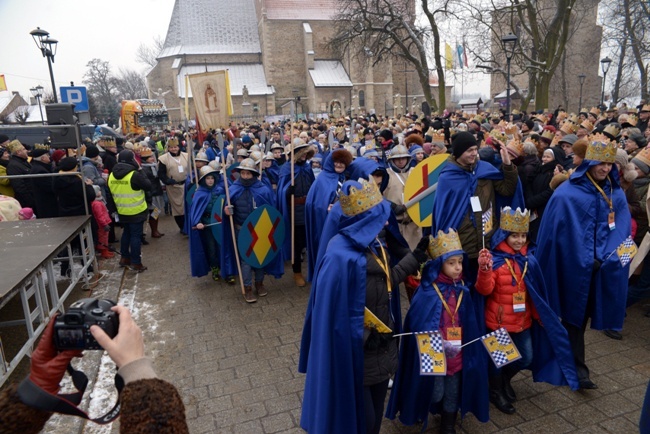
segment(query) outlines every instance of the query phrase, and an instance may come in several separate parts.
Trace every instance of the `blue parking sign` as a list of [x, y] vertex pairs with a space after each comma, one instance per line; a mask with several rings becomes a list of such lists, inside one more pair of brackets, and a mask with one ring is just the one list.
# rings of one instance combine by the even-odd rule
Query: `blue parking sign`
[[88, 100], [86, 87], [80, 86], [76, 86], [74, 87], [60, 87], [61, 101], [64, 103], [70, 103], [75, 105], [74, 112], [85, 112], [89, 110]]

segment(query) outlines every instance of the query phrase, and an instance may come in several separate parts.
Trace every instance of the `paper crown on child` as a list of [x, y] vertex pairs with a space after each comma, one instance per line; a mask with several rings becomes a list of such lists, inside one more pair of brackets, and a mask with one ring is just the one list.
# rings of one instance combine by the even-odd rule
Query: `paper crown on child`
[[515, 211], [510, 207], [505, 207], [501, 209], [500, 226], [501, 229], [508, 232], [521, 233], [527, 233], [529, 230], [530, 215], [527, 209], [522, 210], [518, 207]]
[[616, 140], [620, 133], [620, 128], [614, 123], [609, 123], [603, 130], [603, 134], [612, 140]]
[[585, 159], [606, 163], [614, 163], [616, 159], [616, 155], [617, 151], [616, 142], [612, 142], [609, 138], [601, 133], [588, 136], [589, 144], [586, 152]]
[[430, 237], [428, 252], [432, 259], [436, 259], [446, 253], [454, 251], [462, 250], [462, 246], [458, 234], [455, 230], [450, 228], [448, 233], [445, 233], [441, 230], [439, 230], [435, 238]]
[[347, 195], [342, 192], [340, 197], [340, 201], [342, 212], [347, 216], [354, 216], [372, 208], [373, 207], [382, 202], [383, 198], [379, 188], [371, 176], [368, 181], [360, 177], [358, 180], [362, 187], [361, 189], [351, 186]]

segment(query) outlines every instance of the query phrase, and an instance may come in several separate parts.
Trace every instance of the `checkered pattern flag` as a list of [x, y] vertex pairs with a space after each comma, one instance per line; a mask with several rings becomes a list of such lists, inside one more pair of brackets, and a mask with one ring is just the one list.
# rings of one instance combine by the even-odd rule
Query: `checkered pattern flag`
[[627, 266], [637, 253], [637, 247], [633, 240], [631, 236], [628, 236], [617, 248], [617, 253], [622, 266], [623, 267]]
[[439, 331], [428, 331], [415, 334], [417, 340], [418, 346], [420, 365], [420, 375], [446, 375], [446, 361], [443, 344], [443, 340]]
[[521, 358], [520, 354], [509, 334], [503, 327], [481, 337], [481, 340], [497, 368], [500, 368]]
[[482, 214], [482, 219], [483, 235], [485, 236], [491, 232], [493, 227], [492, 216], [492, 204], [490, 203], [488, 210]]

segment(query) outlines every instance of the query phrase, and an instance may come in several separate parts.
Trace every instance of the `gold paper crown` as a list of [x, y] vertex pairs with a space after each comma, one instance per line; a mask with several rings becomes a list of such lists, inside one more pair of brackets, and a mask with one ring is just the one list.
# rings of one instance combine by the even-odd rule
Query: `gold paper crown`
[[166, 147], [177, 146], [179, 146], [179, 142], [177, 138], [173, 137], [173, 138], [168, 139], [166, 143]]
[[428, 252], [432, 259], [436, 259], [446, 253], [456, 251], [462, 251], [462, 246], [458, 234], [455, 230], [450, 228], [448, 233], [445, 233], [441, 230], [439, 230], [435, 238], [430, 236], [428, 250]]
[[506, 147], [510, 152], [516, 156], [521, 156], [524, 154], [523, 145], [519, 139], [520, 138], [514, 138], [507, 143]]
[[432, 138], [432, 143], [444, 143], [445, 141], [445, 136], [444, 132], [439, 133], [437, 132], [431, 136]]
[[530, 215], [527, 209], [522, 210], [518, 207], [515, 211], [510, 207], [505, 207], [501, 209], [500, 227], [501, 229], [508, 232], [519, 233], [527, 233], [529, 230]]
[[540, 123], [544, 124], [544, 125], [548, 123], [548, 119], [545, 115], [541, 114], [542, 115], [538, 115], [533, 119], [537, 119]]
[[577, 130], [577, 125], [571, 121], [567, 119], [562, 125], [560, 129], [563, 132], [567, 134], [574, 134]]
[[569, 119], [569, 121], [576, 125], [578, 125], [580, 122], [580, 120], [577, 114], [572, 113]]
[[593, 107], [588, 111], [597, 118], [600, 114], [600, 110], [596, 107]]
[[552, 131], [548, 130], [544, 130], [541, 137], [548, 140], [553, 140], [553, 139], [555, 135]]
[[587, 130], [590, 134], [592, 130], [593, 132], [594, 127], [593, 123], [587, 119], [580, 124], [580, 128], [581, 127]]
[[45, 144], [40, 144], [36, 143], [35, 145], [34, 143], [34, 149], [41, 149], [49, 151], [50, 150], [50, 146]]
[[632, 159], [632, 163], [633, 161], [638, 159], [639, 160], [643, 163], [649, 166], [650, 166], [650, 148], [646, 147], [645, 147]]
[[567, 118], [567, 113], [563, 111], [562, 111], [558, 113], [557, 117], [557, 121], [561, 121]]
[[612, 123], [610, 123], [604, 128], [603, 133], [611, 135], [610, 139], [615, 138], [619, 135], [620, 131], [620, 129], [616, 124]]
[[341, 209], [346, 216], [354, 216], [372, 208], [383, 201], [383, 197], [377, 185], [371, 176], [370, 179], [366, 180], [360, 177], [358, 181], [362, 187], [360, 190], [352, 186], [349, 189], [349, 195], [341, 194], [340, 199]]
[[508, 124], [505, 129], [505, 133], [508, 135], [514, 135], [518, 133], [518, 129], [516, 125], [512, 124]]
[[647, 104], [643, 105], [640, 111], [641, 112], [650, 112], [650, 104]]
[[633, 107], [629, 107], [628, 109], [627, 107], [627, 113], [630, 114], [637, 114], [638, 112], [637, 108]]
[[506, 141], [507, 139], [507, 137], [505, 133], [496, 129], [493, 129], [490, 133], [490, 137], [494, 138], [501, 141]]
[[634, 127], [637, 125], [638, 119], [635, 115], [631, 114], [629, 114], [626, 121], [622, 122], [625, 123], [627, 123]]
[[12, 154], [13, 154], [21, 149], [24, 149], [24, 147], [20, 141], [17, 140], [13, 140], [6, 145], [8, 151]]
[[615, 142], [611, 141], [608, 137], [601, 133], [597, 133], [589, 136], [589, 144], [586, 152], [585, 159], [589, 160], [598, 161], [604, 163], [614, 163], [616, 159], [617, 147]]
[[582, 108], [579, 113], [582, 114], [582, 113], [586, 114], [590, 111], [586, 108]]

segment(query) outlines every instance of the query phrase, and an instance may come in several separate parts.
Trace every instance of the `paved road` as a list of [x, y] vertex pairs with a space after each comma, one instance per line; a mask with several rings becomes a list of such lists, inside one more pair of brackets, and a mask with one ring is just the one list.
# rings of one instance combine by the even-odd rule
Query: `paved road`
[[[142, 274], [126, 273], [120, 284], [121, 272], [115, 259], [103, 263], [107, 272], [95, 294], [113, 294], [120, 287], [119, 299], [134, 308], [136, 318], [144, 330], [148, 354], [152, 356], [158, 374], [178, 386], [185, 404], [191, 433], [298, 433], [304, 376], [296, 371], [302, 325], [309, 289], [294, 287], [289, 267], [283, 279], [267, 278], [268, 296], [251, 305], [244, 302], [238, 287], [213, 282], [208, 276], [198, 279], [189, 277], [187, 238], [179, 234], [171, 217], [163, 217], [162, 229], [166, 236], [143, 248], [143, 261], [150, 269]], [[596, 433], [637, 433], [641, 406], [650, 375], [650, 319], [643, 316], [643, 307], [629, 309], [622, 341], [614, 341], [597, 332], [587, 332], [587, 361], [599, 390], [578, 392], [533, 382], [528, 375], [518, 374], [513, 384], [519, 398], [516, 415], [503, 415], [492, 407], [490, 423], [482, 424], [470, 416], [464, 419], [459, 433], [556, 433], [573, 432]], [[105, 359], [94, 394], [97, 398], [91, 406], [97, 412], [111, 399], [105, 389], [110, 389], [112, 371]], [[385, 420], [381, 433], [418, 433], [422, 427], [404, 427], [398, 422]], [[428, 432], [437, 432], [438, 418], [430, 417]], [[112, 430], [86, 426], [85, 433], [108, 432]], [[63, 432], [58, 428], [49, 432]]]

